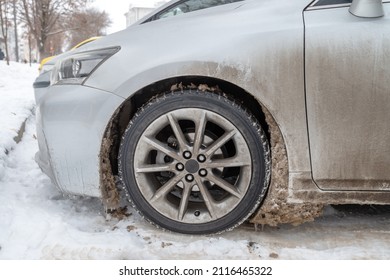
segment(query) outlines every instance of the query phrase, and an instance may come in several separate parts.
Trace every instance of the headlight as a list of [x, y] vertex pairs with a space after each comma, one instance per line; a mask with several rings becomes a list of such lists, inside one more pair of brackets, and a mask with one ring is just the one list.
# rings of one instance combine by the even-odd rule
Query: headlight
[[96, 69], [107, 59], [118, 51], [119, 51], [119, 46], [114, 48], [110, 48], [91, 51], [84, 52], [75, 54], [65, 58], [57, 62], [52, 72], [51, 81], [51, 85], [58, 84], [81, 84], [89, 77], [92, 72]]

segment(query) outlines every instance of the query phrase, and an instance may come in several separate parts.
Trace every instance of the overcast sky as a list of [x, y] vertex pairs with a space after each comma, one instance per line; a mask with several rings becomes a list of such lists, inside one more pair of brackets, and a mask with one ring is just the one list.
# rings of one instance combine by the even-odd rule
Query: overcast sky
[[109, 14], [112, 21], [111, 27], [107, 29], [107, 34], [109, 34], [126, 28], [126, 20], [124, 15], [128, 10], [130, 4], [141, 3], [149, 3], [153, 4], [160, 1], [158, 0], [115, 0], [94, 0], [92, 6], [96, 7], [100, 10], [104, 10]]

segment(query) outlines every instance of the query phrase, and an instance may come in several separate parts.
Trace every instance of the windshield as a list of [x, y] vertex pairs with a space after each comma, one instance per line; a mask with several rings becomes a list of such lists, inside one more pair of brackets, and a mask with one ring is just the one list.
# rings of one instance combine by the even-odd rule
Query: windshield
[[178, 15], [195, 11], [212, 7], [217, 6], [243, 1], [244, 0], [185, 0], [183, 1], [179, 1], [168, 7], [147, 20], [146, 22], [152, 21], [160, 19]]

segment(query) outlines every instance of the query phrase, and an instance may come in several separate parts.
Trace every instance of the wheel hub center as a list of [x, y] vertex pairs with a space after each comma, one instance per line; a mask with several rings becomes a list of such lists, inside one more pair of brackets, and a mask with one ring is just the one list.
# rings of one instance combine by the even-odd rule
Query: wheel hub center
[[185, 168], [187, 172], [191, 173], [195, 173], [198, 172], [199, 168], [199, 164], [196, 160], [193, 159], [188, 161], [187, 162], [185, 165]]

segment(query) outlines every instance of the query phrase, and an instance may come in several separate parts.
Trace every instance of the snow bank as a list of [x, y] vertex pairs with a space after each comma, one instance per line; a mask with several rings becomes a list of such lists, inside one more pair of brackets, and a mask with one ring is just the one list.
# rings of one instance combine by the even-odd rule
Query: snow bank
[[5, 163], [7, 159], [7, 155], [16, 145], [14, 138], [18, 135], [18, 131], [23, 123], [32, 113], [34, 105], [34, 95], [32, 86], [33, 82], [38, 74], [38, 66], [34, 64], [30, 67], [30, 65], [11, 62], [10, 66], [7, 66], [5, 61], [0, 61], [0, 143], [0, 180], [4, 175], [4, 171]]

